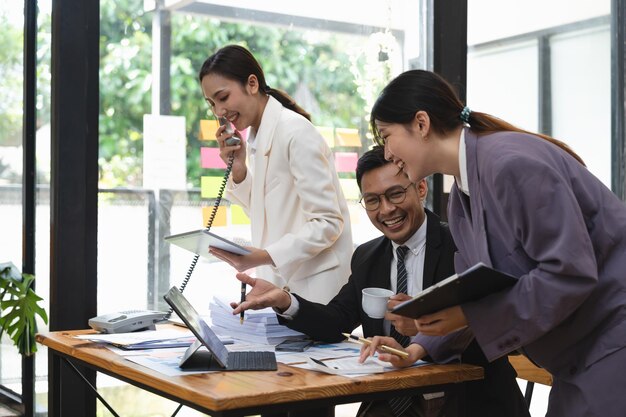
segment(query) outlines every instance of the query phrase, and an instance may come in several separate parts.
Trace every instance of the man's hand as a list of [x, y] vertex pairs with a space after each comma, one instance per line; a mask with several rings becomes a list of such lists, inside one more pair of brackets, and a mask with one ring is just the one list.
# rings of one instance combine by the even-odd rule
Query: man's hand
[[416, 327], [419, 333], [430, 336], [442, 336], [466, 327], [468, 324], [461, 307], [457, 305], [437, 312], [432, 314], [422, 316], [415, 320]]
[[[417, 328], [415, 324], [415, 320], [410, 318], [394, 314], [387, 312], [384, 318], [390, 321], [391, 323], [400, 334], [407, 336], [413, 336], [417, 334]], [[402, 302], [413, 298], [405, 294], [397, 294], [390, 297], [387, 305], [388, 311]]]
[[227, 251], [222, 250], [214, 247], [210, 247], [208, 252], [212, 255], [234, 267], [237, 271], [242, 272], [260, 265], [264, 265], [273, 264], [273, 261], [268, 252], [265, 250], [252, 247], [244, 247], [252, 252], [245, 255], [240, 255]]
[[[372, 340], [370, 345], [364, 344], [362, 345], [359, 360], [360, 364], [366, 360], [368, 356], [373, 356], [378, 351], [378, 358], [383, 361], [388, 362], [393, 366], [398, 368], [411, 366], [412, 364], [426, 356], [426, 351], [421, 345], [413, 343], [406, 348], [403, 348], [394, 338], [385, 336], [376, 336], [367, 340]], [[385, 345], [402, 351], [406, 351], [410, 356], [406, 359], [390, 353], [387, 353], [379, 349], [379, 345]]]
[[235, 277], [252, 288], [250, 292], [246, 295], [246, 300], [242, 303], [232, 302], [230, 306], [234, 308], [233, 315], [237, 315], [241, 312], [249, 309], [256, 310], [268, 307], [276, 308], [281, 311], [284, 311], [291, 306], [291, 297], [287, 292], [267, 281], [259, 278], [253, 278], [244, 273], [238, 273]]

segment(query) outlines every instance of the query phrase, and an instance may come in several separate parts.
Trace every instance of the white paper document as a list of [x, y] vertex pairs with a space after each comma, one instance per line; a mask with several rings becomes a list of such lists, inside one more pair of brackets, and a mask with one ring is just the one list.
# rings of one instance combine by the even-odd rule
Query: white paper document
[[320, 360], [341, 358], [348, 357], [358, 357], [360, 353], [360, 348], [348, 342], [339, 342], [324, 344], [316, 343], [302, 352], [276, 351], [276, 357], [278, 362], [286, 364], [306, 363], [309, 357]]
[[346, 357], [348, 358], [343, 358], [324, 360], [324, 361], [313, 358], [307, 358], [307, 364], [309, 365], [310, 369], [326, 373], [338, 375], [364, 375], [385, 372], [385, 363], [375, 358], [368, 358], [365, 362], [361, 363], [358, 362], [358, 357]]
[[180, 376], [203, 373], [214, 372], [216, 371], [196, 371], [182, 370], [179, 366], [180, 360], [184, 353], [185, 349], [163, 349], [158, 351], [152, 351], [148, 354], [140, 355], [126, 356], [126, 359], [130, 361], [138, 364], [168, 376]]

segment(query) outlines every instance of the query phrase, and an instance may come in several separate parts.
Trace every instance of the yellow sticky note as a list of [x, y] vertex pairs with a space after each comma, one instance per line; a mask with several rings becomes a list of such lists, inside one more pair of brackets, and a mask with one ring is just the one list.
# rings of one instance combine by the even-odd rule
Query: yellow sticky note
[[332, 127], [328, 127], [316, 126], [316, 128], [321, 135], [325, 140], [327, 142], [328, 146], [332, 148], [335, 144], [334, 134], [334, 130]]
[[201, 176], [201, 197], [206, 199], [217, 198], [218, 193], [220, 188], [223, 181], [223, 176]]
[[348, 200], [359, 200], [360, 196], [360, 192], [357, 183], [355, 179], [351, 179], [339, 178], [339, 181], [345, 197]]
[[200, 133], [199, 140], [216, 140], [215, 133], [219, 126], [218, 121], [216, 120], [200, 120]]
[[[217, 210], [211, 226], [225, 226], [227, 223], [227, 208], [223, 206], [219, 206]], [[214, 208], [213, 206], [208, 206], [206, 207], [202, 207], [203, 227], [207, 227], [209, 220]]]
[[250, 224], [250, 220], [243, 208], [244, 207], [237, 205], [233, 204], [229, 207], [231, 207], [231, 223], [234, 224]]
[[358, 129], [354, 128], [335, 128], [335, 146], [356, 147], [361, 147], [361, 143], [359, 135]]

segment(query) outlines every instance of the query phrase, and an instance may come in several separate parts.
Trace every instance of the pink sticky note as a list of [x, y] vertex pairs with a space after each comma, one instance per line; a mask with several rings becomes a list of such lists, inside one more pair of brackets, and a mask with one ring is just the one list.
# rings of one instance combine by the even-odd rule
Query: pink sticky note
[[226, 165], [223, 161], [219, 156], [219, 148], [200, 147], [201, 155], [201, 168], [212, 168], [225, 169]]
[[335, 152], [335, 165], [337, 172], [355, 172], [357, 164], [358, 158], [358, 154], [355, 152]]

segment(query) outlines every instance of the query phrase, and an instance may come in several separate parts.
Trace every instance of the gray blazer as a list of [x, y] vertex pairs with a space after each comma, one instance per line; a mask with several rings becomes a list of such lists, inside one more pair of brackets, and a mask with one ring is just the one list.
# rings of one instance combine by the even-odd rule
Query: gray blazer
[[[465, 133], [470, 198], [453, 186], [449, 203], [449, 223], [458, 251], [455, 260], [455, 270], [460, 271], [480, 261], [518, 277], [520, 281], [511, 289], [462, 306], [470, 328], [488, 359], [492, 360], [520, 348], [531, 360], [553, 373], [554, 379], [547, 416], [624, 416], [626, 412], [626, 318], [626, 206], [583, 166], [561, 149], [535, 136], [512, 132], [491, 134], [478, 137], [466, 128]], [[435, 350], [437, 341], [430, 347]]]

